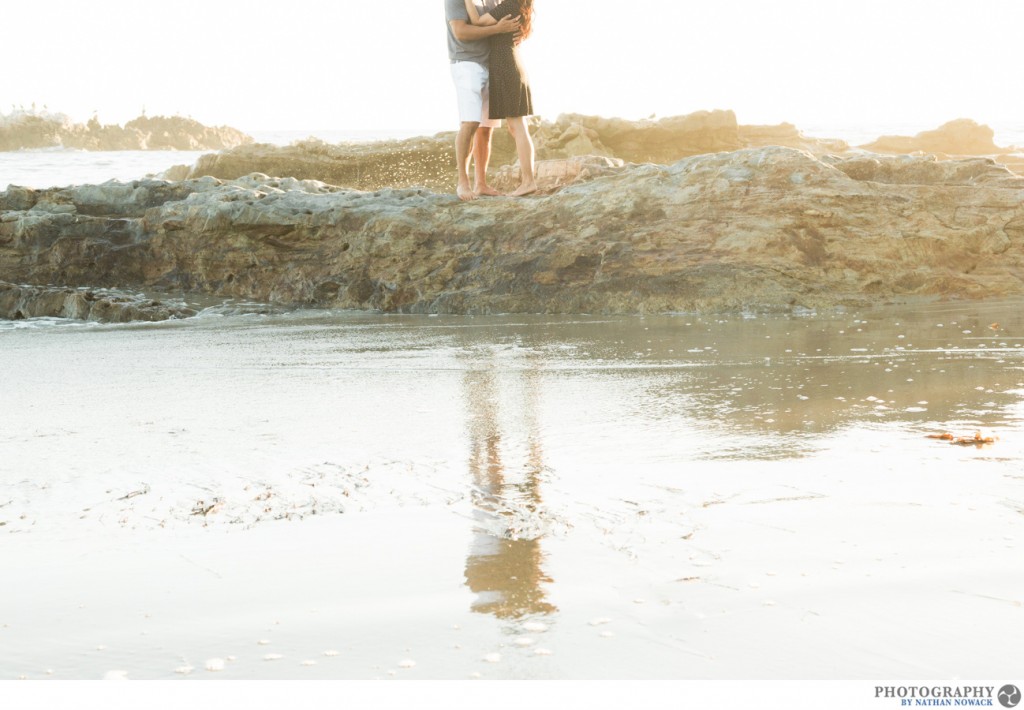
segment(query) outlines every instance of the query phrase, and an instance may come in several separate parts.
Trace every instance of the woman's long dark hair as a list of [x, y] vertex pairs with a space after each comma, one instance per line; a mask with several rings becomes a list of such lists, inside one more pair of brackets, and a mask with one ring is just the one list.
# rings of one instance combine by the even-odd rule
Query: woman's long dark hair
[[530, 36], [532, 29], [533, 0], [519, 0], [520, 10], [520, 29], [514, 40], [517, 45]]

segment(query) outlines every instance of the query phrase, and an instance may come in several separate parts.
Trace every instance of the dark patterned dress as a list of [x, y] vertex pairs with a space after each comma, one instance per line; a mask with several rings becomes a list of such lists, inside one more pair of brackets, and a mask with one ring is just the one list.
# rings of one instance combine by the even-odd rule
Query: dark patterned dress
[[[492, 36], [490, 40], [489, 81], [489, 116], [492, 120], [512, 117], [529, 116], [533, 114], [532, 98], [527, 74], [520, 60], [518, 49], [514, 42], [514, 34], [507, 33]], [[519, 16], [521, 12], [519, 0], [505, 0], [489, 13], [494, 19], [499, 20], [507, 16]]]

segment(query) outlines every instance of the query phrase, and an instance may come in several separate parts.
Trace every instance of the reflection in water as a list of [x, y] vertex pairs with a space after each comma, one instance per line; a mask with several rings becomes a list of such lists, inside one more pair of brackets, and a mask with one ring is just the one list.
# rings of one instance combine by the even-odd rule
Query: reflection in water
[[[477, 595], [471, 610], [504, 618], [515, 618], [530, 614], [555, 612], [556, 608], [546, 601], [542, 584], [551, 582], [542, 569], [541, 531], [537, 527], [538, 512], [542, 502], [539, 488], [543, 459], [537, 416], [537, 374], [535, 370], [511, 373], [522, 388], [522, 417], [504, 427], [498, 407], [496, 368], [466, 371], [464, 388], [468, 410], [469, 467], [473, 482], [474, 534], [465, 572], [468, 587]], [[518, 456], [514, 452], [516, 443], [522, 444], [523, 466], [517, 471], [503, 460], [503, 456]], [[501, 402], [515, 401], [507, 396]]]
[[670, 321], [647, 336], [645, 358], [654, 367], [646, 375], [644, 396], [637, 398], [636, 413], [646, 417], [690, 419], [706, 434], [706, 445], [696, 442], [692, 455], [704, 459], [779, 459], [814, 454], [828, 441], [820, 436], [852, 427], [871, 427], [896, 422], [907, 429], [972, 431], [1001, 425], [1018, 397], [1019, 377], [1015, 369], [1004, 367], [1024, 355], [1024, 313], [995, 304], [934, 304], [926, 309], [879, 309], [856, 315], [838, 313], [812, 318], [717, 319], [695, 317], [684, 319], [685, 329]]

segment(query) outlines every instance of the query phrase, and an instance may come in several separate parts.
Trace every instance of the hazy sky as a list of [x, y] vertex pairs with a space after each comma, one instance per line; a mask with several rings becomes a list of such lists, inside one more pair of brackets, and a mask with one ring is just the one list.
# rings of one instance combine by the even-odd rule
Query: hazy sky
[[[545, 119], [567, 111], [634, 118], [719, 108], [734, 109], [741, 123], [795, 122], [798, 126], [904, 124], [929, 128], [958, 116], [1024, 127], [1021, 57], [1024, 0], [706, 0], [702, 1], [536, 0], [535, 35], [523, 46], [537, 108]], [[3, 11], [4, 38], [0, 46], [0, 112], [35, 102], [84, 122], [95, 109], [103, 122], [123, 122], [145, 110], [150, 114], [182, 113], [209, 124], [229, 124], [242, 129], [448, 129], [457, 123], [447, 61], [442, 0], [290, 0], [177, 0], [171, 2], [51, 0], [45, 4], [6, 2]]]

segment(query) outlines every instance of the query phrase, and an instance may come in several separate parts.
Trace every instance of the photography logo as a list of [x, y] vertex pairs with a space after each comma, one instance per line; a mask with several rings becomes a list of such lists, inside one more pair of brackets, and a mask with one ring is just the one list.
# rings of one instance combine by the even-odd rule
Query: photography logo
[[1021, 702], [1021, 690], [1015, 685], [1008, 684], [1000, 688], [997, 697], [1000, 704], [1006, 708], [1014, 708]]
[[1023, 710], [1021, 689], [1016, 685], [1007, 683], [997, 690], [995, 686], [981, 685], [977, 686], [969, 685], [912, 685], [874, 686], [874, 698], [897, 701], [900, 707], [1002, 707], [1011, 710], [1019, 706]]

